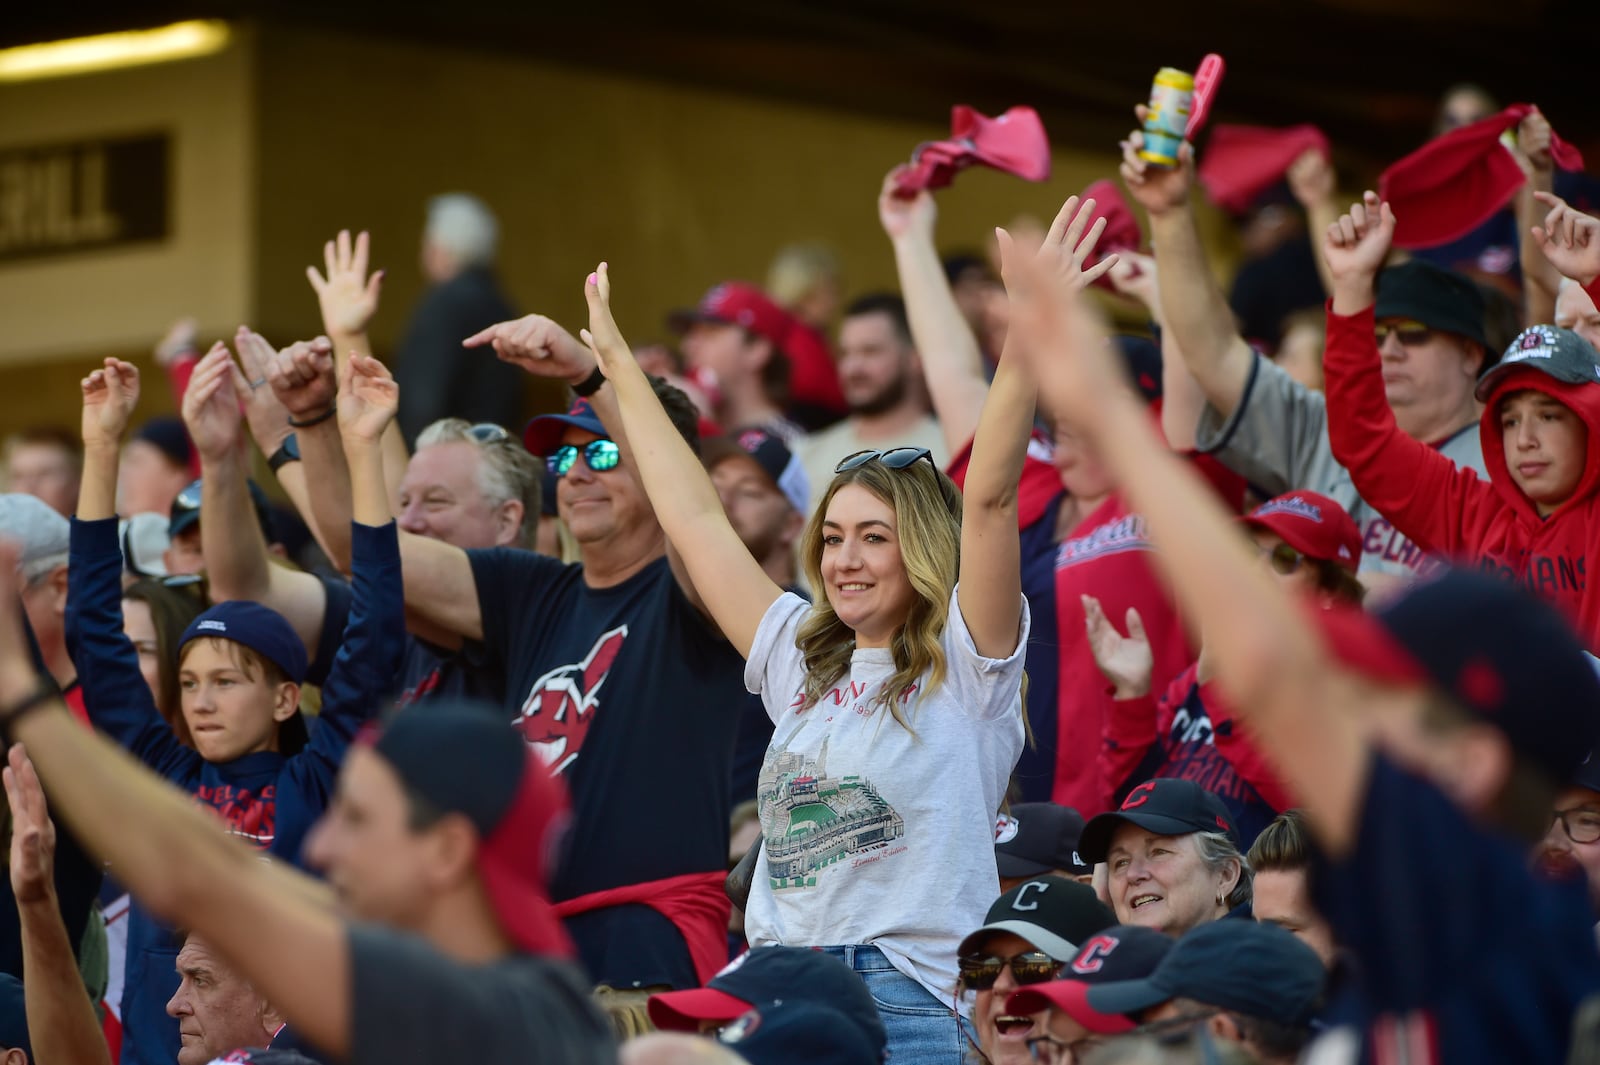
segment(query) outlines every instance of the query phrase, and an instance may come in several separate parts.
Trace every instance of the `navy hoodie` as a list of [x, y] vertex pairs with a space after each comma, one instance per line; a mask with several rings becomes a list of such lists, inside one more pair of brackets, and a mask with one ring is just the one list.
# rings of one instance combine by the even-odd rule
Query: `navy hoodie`
[[[302, 753], [257, 752], [220, 765], [206, 762], [196, 751], [179, 743], [162, 717], [141, 674], [136, 649], [123, 633], [121, 582], [123, 562], [116, 519], [72, 522], [66, 631], [68, 649], [78, 669], [90, 722], [152, 769], [218, 812], [234, 832], [282, 861], [297, 862], [307, 832], [327, 806], [344, 753], [360, 726], [375, 716], [398, 677], [405, 636], [403, 594], [397, 532], [393, 521], [379, 528], [352, 524], [353, 598], [342, 644], [322, 688], [322, 711]], [[166, 1004], [180, 983], [173, 967], [178, 947], [171, 932], [135, 905], [130, 913], [122, 1010], [124, 1065], [172, 1065], [180, 1045], [177, 1021], [166, 1014]]]

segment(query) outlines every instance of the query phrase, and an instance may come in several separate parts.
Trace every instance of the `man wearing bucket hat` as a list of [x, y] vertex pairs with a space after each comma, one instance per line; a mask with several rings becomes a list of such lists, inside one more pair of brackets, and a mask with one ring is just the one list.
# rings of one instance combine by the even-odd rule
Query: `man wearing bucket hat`
[[1325, 249], [1336, 284], [1331, 306], [1325, 367], [1333, 451], [1349, 471], [1361, 495], [1426, 550], [1494, 570], [1553, 603], [1572, 622], [1590, 650], [1600, 649], [1600, 583], [1591, 589], [1584, 577], [1586, 559], [1600, 550], [1600, 362], [1591, 346], [1572, 332], [1541, 324], [1523, 331], [1476, 386], [1484, 407], [1479, 432], [1490, 483], [1459, 469], [1445, 457], [1401, 432], [1382, 398], [1387, 370], [1372, 339], [1374, 315], [1373, 277], [1389, 249], [1395, 222], [1388, 205], [1369, 192], [1331, 231]]

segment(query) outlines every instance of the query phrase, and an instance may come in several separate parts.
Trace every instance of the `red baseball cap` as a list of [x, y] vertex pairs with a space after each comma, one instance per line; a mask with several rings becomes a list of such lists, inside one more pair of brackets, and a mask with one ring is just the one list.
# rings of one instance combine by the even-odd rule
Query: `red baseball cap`
[[1294, 549], [1315, 560], [1333, 562], [1352, 572], [1358, 568], [1361, 554], [1360, 529], [1343, 507], [1333, 500], [1317, 493], [1301, 490], [1274, 497], [1241, 519], [1244, 524], [1273, 533]]
[[786, 353], [788, 340], [795, 327], [795, 320], [756, 286], [745, 282], [729, 281], [718, 284], [709, 290], [696, 308], [675, 311], [668, 315], [668, 324], [676, 333], [686, 333], [695, 323], [710, 322], [734, 324], [768, 340], [778, 349]]

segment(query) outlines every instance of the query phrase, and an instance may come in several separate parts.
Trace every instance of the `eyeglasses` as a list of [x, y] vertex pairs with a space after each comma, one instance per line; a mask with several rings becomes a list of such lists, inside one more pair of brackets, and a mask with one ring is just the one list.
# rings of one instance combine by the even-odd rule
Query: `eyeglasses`
[[1306, 559], [1304, 555], [1286, 543], [1280, 542], [1268, 549], [1256, 544], [1257, 550], [1260, 555], [1267, 558], [1270, 565], [1275, 572], [1285, 576], [1291, 576], [1297, 572]]
[[1375, 339], [1380, 348], [1391, 334], [1395, 335], [1403, 347], [1413, 347], [1425, 344], [1432, 338], [1433, 330], [1425, 325], [1414, 321], [1404, 321], [1393, 324], [1381, 323], [1375, 325]]
[[924, 448], [899, 447], [884, 451], [866, 450], [859, 451], [847, 456], [836, 465], [834, 472], [839, 473], [859, 468], [875, 460], [888, 468], [899, 470], [909, 467], [919, 460], [926, 459], [937, 469], [930, 451]]
[[1600, 812], [1588, 809], [1578, 808], [1554, 811], [1554, 821], [1559, 821], [1572, 843], [1585, 844], [1600, 842]]
[[1059, 972], [1063, 964], [1041, 952], [1034, 951], [1005, 958], [991, 955], [965, 956], [957, 959], [962, 986], [968, 990], [980, 991], [992, 988], [1005, 968], [1009, 965], [1015, 982], [1023, 986], [1051, 981]]
[[546, 458], [547, 469], [558, 477], [564, 477], [575, 463], [580, 451], [589, 469], [596, 472], [608, 471], [617, 467], [620, 461], [620, 449], [615, 442], [607, 438], [597, 438], [581, 446], [569, 444], [562, 445]]
[[480, 423], [469, 426], [465, 431], [465, 435], [478, 444], [489, 444], [503, 442], [511, 439], [511, 434], [500, 425], [492, 423]]

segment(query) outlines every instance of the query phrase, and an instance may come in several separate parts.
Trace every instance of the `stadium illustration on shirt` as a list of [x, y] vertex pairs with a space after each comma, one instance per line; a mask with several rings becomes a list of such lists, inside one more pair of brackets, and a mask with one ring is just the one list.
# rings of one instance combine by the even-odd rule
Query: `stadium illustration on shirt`
[[903, 820], [868, 780], [858, 776], [828, 777], [826, 767], [828, 743], [825, 739], [815, 761], [781, 747], [770, 752], [761, 772], [758, 787], [759, 816], [764, 829], [764, 847], [771, 889], [778, 890], [816, 886], [818, 870], [847, 858], [882, 849], [905, 833]]

